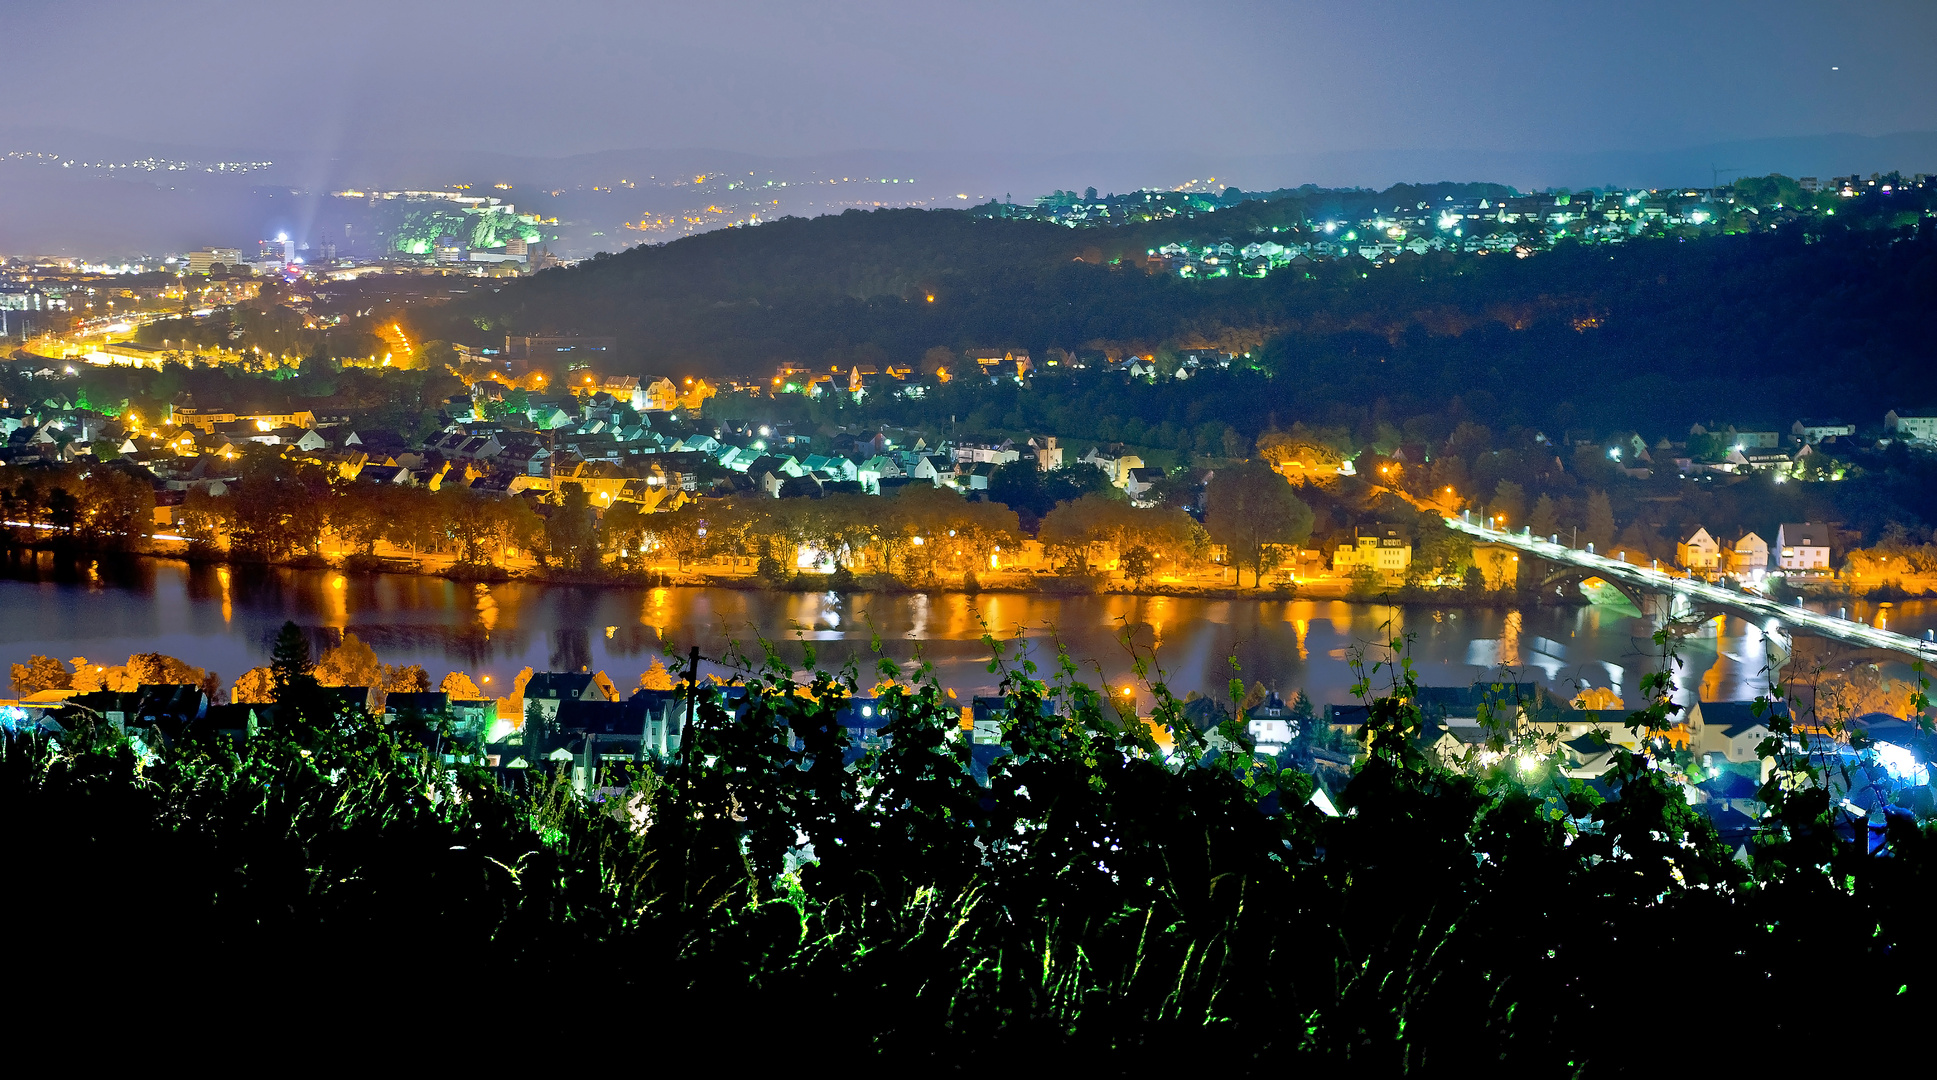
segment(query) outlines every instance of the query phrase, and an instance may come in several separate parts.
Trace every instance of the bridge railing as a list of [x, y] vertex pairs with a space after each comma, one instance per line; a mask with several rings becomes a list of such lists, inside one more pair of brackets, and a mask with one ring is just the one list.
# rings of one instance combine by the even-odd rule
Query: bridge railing
[[1732, 589], [1654, 567], [1645, 567], [1523, 533], [1514, 533], [1451, 517], [1445, 519], [1449, 527], [1493, 542], [1502, 543], [1554, 561], [1591, 569], [1599, 576], [1620, 579], [1632, 584], [1677, 593], [1736, 611], [1740, 615], [1763, 620], [1762, 630], [1774, 629], [1771, 623], [1780, 623], [1815, 635], [1887, 649], [1921, 658], [1937, 658], [1937, 641], [1916, 638], [1798, 606], [1786, 606], [1766, 596]]

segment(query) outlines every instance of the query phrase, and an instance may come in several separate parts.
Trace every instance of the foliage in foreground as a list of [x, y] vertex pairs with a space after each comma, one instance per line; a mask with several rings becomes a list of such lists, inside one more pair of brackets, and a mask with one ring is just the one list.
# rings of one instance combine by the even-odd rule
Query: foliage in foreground
[[1791, 1056], [1835, 1045], [1853, 1009], [1870, 1032], [1889, 1031], [1919, 1005], [1930, 949], [1914, 902], [1932, 877], [1934, 836], [1894, 821], [1890, 857], [1863, 857], [1836, 842], [1826, 800], [1788, 799], [1752, 870], [1737, 860], [1646, 754], [1621, 756], [1613, 802], [1509, 756], [1499, 770], [1460, 776], [1432, 768], [1410, 740], [1420, 721], [1405, 666], [1373, 704], [1372, 749], [1328, 816], [1311, 806], [1312, 778], [1209, 750], [1160, 681], [1152, 686], [1176, 744], [1168, 761], [1150, 730], [1063, 668], [1047, 681], [996, 648], [1010, 710], [1000, 758], [978, 757], [944, 692], [924, 678], [882, 690], [892, 741], [851, 765], [836, 713], [857, 675], [815, 672], [806, 691], [772, 652], [749, 675], [742, 709], [708, 688], [688, 751], [592, 806], [558, 780], [512, 791], [359, 718], [284, 707], [284, 720], [237, 754], [223, 745], [178, 746], [144, 763], [125, 741], [77, 732], [62, 747], [37, 734], [10, 733], [0, 751], [0, 798], [17, 906], [45, 931], [15, 936], [15, 958], [49, 1000], [139, 1002], [150, 1017], [176, 1010], [304, 1028], [327, 1014], [346, 1037], [432, 1016], [513, 1016], [516, 1033], [541, 1041], [612, 1020], [665, 1035], [792, 1030], [793, 1053], [985, 1066], [1020, 1053], [1125, 1072], [1180, 1059], [1251, 1073], [1322, 1060], [1360, 1072], [1444, 1071], [1495, 1062], [1538, 1075], [1616, 1073], [1694, 1053], [1762, 1047]]

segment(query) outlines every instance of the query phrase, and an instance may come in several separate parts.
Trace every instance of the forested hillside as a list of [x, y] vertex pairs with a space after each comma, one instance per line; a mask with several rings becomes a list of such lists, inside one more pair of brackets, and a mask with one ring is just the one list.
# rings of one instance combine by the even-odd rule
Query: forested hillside
[[[1619, 246], [1564, 246], [1532, 258], [1434, 254], [1379, 268], [1351, 258], [1254, 279], [1183, 280], [1142, 270], [1142, 251], [1204, 221], [1085, 231], [943, 211], [876, 211], [724, 231], [544, 273], [484, 298], [455, 301], [422, 316], [422, 335], [489, 345], [508, 333], [612, 334], [619, 339], [617, 365], [644, 373], [758, 375], [780, 361], [917, 363], [930, 347], [1154, 353], [1209, 346], [1250, 352], [1273, 379], [1270, 402], [1248, 402], [1289, 417], [1386, 400], [1398, 415], [1430, 410], [1457, 396], [1488, 421], [1661, 430], [1712, 419], [1774, 423], [1808, 411], [1872, 420], [1894, 404], [1923, 404], [1919, 376], [1934, 356], [1927, 324], [1937, 292], [1937, 234], [1929, 226], [1852, 230], [1840, 224], [1778, 233], [1639, 241]], [[1214, 230], [1239, 219], [1212, 214]]]

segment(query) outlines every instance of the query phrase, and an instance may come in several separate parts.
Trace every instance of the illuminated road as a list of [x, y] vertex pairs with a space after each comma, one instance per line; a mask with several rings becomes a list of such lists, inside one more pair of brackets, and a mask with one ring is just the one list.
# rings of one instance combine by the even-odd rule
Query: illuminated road
[[1448, 526], [1480, 540], [1510, 546], [1554, 563], [1581, 567], [1608, 581], [1623, 583], [1643, 592], [1685, 597], [1688, 609], [1707, 606], [1731, 611], [1768, 629], [1770, 620], [1807, 635], [1837, 640], [1851, 645], [1895, 651], [1910, 657], [1937, 658], [1937, 644], [1853, 621], [1783, 604], [1761, 596], [1579, 550], [1525, 534], [1515, 534], [1489, 528], [1455, 517], [1445, 518]]
[[414, 349], [398, 322], [376, 328], [378, 335], [390, 346], [391, 352], [399, 366], [407, 366], [407, 361], [414, 354]]

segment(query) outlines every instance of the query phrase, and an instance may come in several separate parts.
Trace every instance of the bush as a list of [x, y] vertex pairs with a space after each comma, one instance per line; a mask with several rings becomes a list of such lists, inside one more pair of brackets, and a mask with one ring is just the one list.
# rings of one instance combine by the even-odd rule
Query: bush
[[[603, 803], [575, 796], [567, 772], [488, 772], [425, 750], [449, 732], [401, 733], [362, 714], [278, 704], [264, 732], [239, 748], [184, 736], [145, 753], [112, 728], [78, 722], [56, 743], [36, 731], [9, 729], [0, 745], [0, 802], [10, 822], [9, 879], [35, 882], [38, 919], [89, 932], [17, 934], [12, 960], [53, 995], [96, 985], [104, 968], [155, 1014], [205, 1015], [206, 1001], [242, 980], [258, 990], [224, 1006], [263, 1033], [310, 1031], [324, 1017], [372, 1032], [365, 990], [424, 977], [424, 924], [435, 925], [437, 978], [451, 987], [560, 985], [593, 970], [608, 994], [651, 1000], [658, 1024], [691, 1037], [744, 1035], [745, 1017], [838, 1009], [841, 1034], [802, 1043], [801, 1057], [986, 1068], [1027, 1058], [1115, 1072], [1198, 1059], [1213, 1032], [1240, 1074], [1322, 1064], [1349, 1074], [1496, 1069], [1512, 1075], [1601, 1075], [1713, 1049], [1714, 1029], [1633, 1016], [1633, 1004], [1673, 996], [1688, 972], [1768, 1001], [1753, 1030], [1791, 1060], [1817, 1042], [1819, 1015], [1792, 1005], [1823, 989], [1821, 972], [1881, 1030], [1901, 1029], [1927, 1010], [1924, 883], [1936, 869], [1937, 834], [1893, 820], [1890, 859], [1863, 855], [1837, 836], [1827, 796], [1813, 788], [1785, 801], [1745, 867], [1647, 754], [1617, 751], [1606, 801], [1541, 761], [1446, 771], [1422, 753], [1410, 678], [1370, 705], [1370, 754], [1336, 793], [1343, 817], [1313, 807], [1314, 778], [1213, 748], [1157, 683], [1155, 729], [1124, 715], [1066, 666], [1047, 682], [997, 649], [999, 743], [972, 743], [948, 694], [880, 665], [881, 744], [850, 746], [840, 713], [863, 683], [857, 671], [811, 673], [807, 694], [773, 653], [732, 692], [704, 687], [685, 753], [597, 776]], [[1628, 1016], [1634, 1038], [1609, 1038], [1612, 1015]], [[141, 897], [141, 925], [124, 920], [129, 895]], [[162, 926], [166, 948], [133, 945]]]

